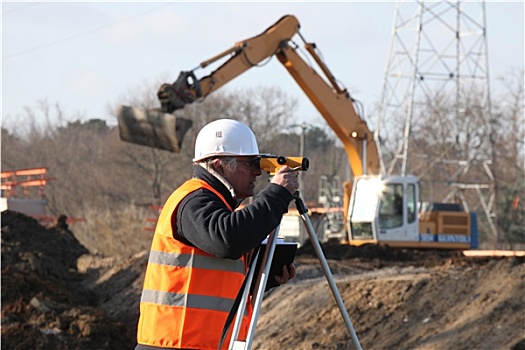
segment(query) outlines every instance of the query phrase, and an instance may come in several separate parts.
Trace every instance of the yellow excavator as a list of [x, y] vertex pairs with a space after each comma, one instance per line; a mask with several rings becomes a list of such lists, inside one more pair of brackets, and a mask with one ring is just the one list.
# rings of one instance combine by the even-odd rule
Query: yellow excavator
[[[353, 245], [376, 244], [394, 247], [415, 248], [469, 249], [477, 247], [477, 227], [475, 214], [466, 212], [457, 204], [436, 203], [424, 205], [420, 204], [418, 179], [413, 176], [381, 176], [378, 147], [366, 122], [357, 114], [353, 100], [346, 89], [342, 88], [318, 54], [315, 44], [307, 42], [299, 32], [300, 24], [296, 17], [288, 14], [260, 34], [237, 43], [232, 47], [201, 63], [198, 68], [204, 68], [222, 59], [224, 63], [204, 77], [198, 78], [194, 70], [181, 72], [174, 84], [163, 84], [158, 91], [158, 97], [161, 104], [161, 109], [146, 111], [126, 106], [118, 106], [117, 111], [121, 140], [176, 152], [180, 149], [184, 134], [191, 125], [191, 121], [176, 117], [172, 112], [205, 97], [264, 60], [274, 56], [279, 60], [311, 101], [343, 144], [353, 176], [353, 184], [347, 181], [343, 186], [343, 208], [345, 240]], [[317, 65], [317, 69], [308, 64], [298, 53], [298, 46], [292, 39], [296, 36], [300, 38], [306, 50], [313, 58]]]

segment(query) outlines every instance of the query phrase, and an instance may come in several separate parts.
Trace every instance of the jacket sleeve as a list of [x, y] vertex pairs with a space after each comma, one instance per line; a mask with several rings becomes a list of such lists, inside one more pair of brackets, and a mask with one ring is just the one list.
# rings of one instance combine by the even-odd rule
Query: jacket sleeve
[[270, 183], [266, 188], [262, 190], [252, 202], [241, 209], [231, 212], [218, 196], [205, 189], [196, 191], [184, 199], [178, 208], [177, 217], [177, 235], [191, 244], [208, 253], [221, 258], [238, 259], [243, 255], [259, 245], [266, 236], [279, 225], [283, 215], [288, 210], [288, 206], [293, 197], [284, 187]]

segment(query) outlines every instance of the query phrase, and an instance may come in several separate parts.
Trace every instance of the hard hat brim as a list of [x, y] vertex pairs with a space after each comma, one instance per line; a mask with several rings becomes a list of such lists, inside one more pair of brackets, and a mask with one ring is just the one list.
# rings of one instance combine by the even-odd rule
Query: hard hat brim
[[199, 162], [209, 158], [222, 157], [258, 157], [266, 155], [264, 154], [259, 154], [261, 153], [253, 154], [242, 154], [223, 152], [216, 152], [218, 153], [205, 154], [207, 155], [201, 157], [195, 158], [194, 157], [193, 162]]

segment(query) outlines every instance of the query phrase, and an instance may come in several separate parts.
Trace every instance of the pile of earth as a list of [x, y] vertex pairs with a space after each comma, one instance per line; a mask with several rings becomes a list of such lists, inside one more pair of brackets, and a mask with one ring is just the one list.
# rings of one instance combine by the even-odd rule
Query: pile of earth
[[[134, 347], [134, 331], [130, 325], [135, 323], [135, 307], [137, 291], [129, 290], [135, 280], [139, 278], [146, 263], [136, 265], [141, 257], [134, 257], [122, 262], [90, 255], [86, 248], [80, 244], [65, 224], [47, 228], [41, 225], [34, 219], [13, 211], [3, 211], [1, 217], [1, 269], [2, 287], [1, 291], [2, 311], [1, 344], [3, 349], [130, 349]], [[121, 299], [122, 309], [116, 310], [106, 304], [118, 295]]]
[[[323, 244], [323, 251], [363, 349], [500, 349], [525, 350], [525, 266], [523, 258], [467, 258], [456, 252], [397, 250], [368, 247], [357, 248], [330, 242]], [[122, 259], [91, 255], [62, 221], [52, 227], [43, 227], [35, 220], [22, 214], [6, 211], [1, 216], [2, 232], [2, 295], [2, 347], [6, 349], [132, 349], [134, 345], [140, 295], [147, 259], [147, 251]], [[296, 260], [297, 276], [286, 285], [274, 289], [265, 296], [257, 326], [253, 349], [354, 349], [354, 342], [345, 325], [318, 259], [307, 244], [299, 250]]]
[[[322, 269], [320, 259], [313, 257], [309, 249], [299, 252], [296, 262], [298, 273], [295, 279], [265, 296], [254, 345], [255, 349], [354, 349], [356, 340], [352, 338], [352, 329], [362, 349], [422, 349], [443, 350], [447, 349], [525, 350], [525, 259], [521, 257], [499, 257], [467, 258], [460, 252], [397, 250], [375, 247], [350, 247], [330, 242], [322, 247], [333, 275], [327, 277]], [[335, 300], [334, 293], [340, 293], [351, 321], [349, 331]], [[331, 291], [328, 281], [332, 277], [337, 284], [337, 291]]]

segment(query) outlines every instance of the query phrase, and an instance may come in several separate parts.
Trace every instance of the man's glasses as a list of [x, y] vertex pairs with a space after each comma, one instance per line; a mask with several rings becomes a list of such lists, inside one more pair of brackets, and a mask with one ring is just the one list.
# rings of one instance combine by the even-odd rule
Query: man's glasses
[[259, 158], [256, 158], [248, 160], [236, 158], [238, 164], [239, 163], [245, 164], [249, 167], [253, 169], [259, 169], [260, 167], [260, 162]]

